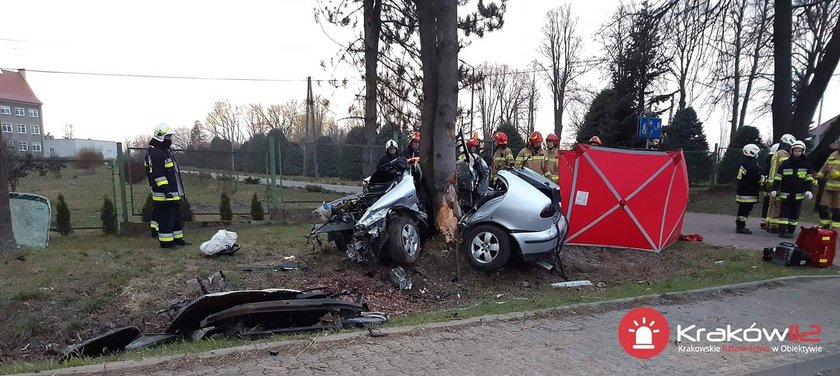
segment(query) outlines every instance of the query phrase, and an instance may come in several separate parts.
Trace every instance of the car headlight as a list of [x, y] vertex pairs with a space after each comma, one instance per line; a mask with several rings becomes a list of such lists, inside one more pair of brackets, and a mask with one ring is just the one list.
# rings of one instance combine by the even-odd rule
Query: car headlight
[[382, 210], [371, 213], [371, 212], [366, 213], [362, 217], [357, 223], [356, 227], [362, 229], [368, 228], [372, 226], [385, 218], [387, 214], [387, 210]]

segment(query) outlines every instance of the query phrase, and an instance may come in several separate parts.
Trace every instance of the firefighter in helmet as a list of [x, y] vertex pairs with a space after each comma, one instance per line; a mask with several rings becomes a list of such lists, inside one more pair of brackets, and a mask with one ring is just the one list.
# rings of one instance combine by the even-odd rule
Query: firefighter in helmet
[[758, 146], [754, 144], [747, 144], [742, 148], [743, 160], [737, 175], [736, 201], [738, 204], [738, 209], [736, 221], [736, 233], [743, 234], [750, 234], [752, 233], [746, 226], [749, 215], [758, 200], [759, 191], [764, 179], [762, 172], [757, 160], [760, 150]]
[[173, 129], [165, 124], [158, 124], [154, 129], [153, 137], [150, 141], [144, 163], [152, 194], [153, 206], [153, 216], [152, 227], [156, 229], [160, 247], [164, 249], [188, 245], [184, 238], [181, 214], [180, 201], [185, 198], [179, 167], [171, 151], [172, 137], [174, 133]]
[[595, 135], [597, 136], [592, 136], [589, 140], [589, 145], [592, 146], [602, 146], [602, 142], [599, 136]]
[[405, 157], [407, 159], [412, 163], [419, 160], [420, 138], [420, 131], [415, 131], [410, 135], [407, 149], [400, 154], [401, 157]]
[[775, 175], [771, 193], [771, 197], [777, 198], [779, 205], [779, 218], [776, 222], [778, 229], [779, 237], [786, 238], [793, 238], [799, 220], [803, 199], [813, 199], [813, 179], [809, 171], [809, 165], [805, 153], [805, 144], [801, 141], [794, 141], [791, 146], [791, 156], [779, 165]]
[[[790, 157], [791, 145], [796, 141], [795, 137], [789, 134], [784, 134], [781, 138], [778, 150], [774, 154], [771, 160], [768, 176], [769, 185], [775, 182], [777, 174], [779, 174], [779, 166]], [[780, 228], [779, 226], [780, 198], [778, 197], [771, 197], [768, 209], [767, 224], [767, 230], [772, 233], [778, 233]], [[772, 188], [767, 190], [772, 192]]]
[[399, 157], [398, 152], [398, 146], [396, 140], [388, 140], [385, 146], [386, 152], [380, 159], [376, 167], [381, 167], [381, 166], [389, 163], [398, 157]]
[[768, 183], [768, 179], [771, 161], [773, 156], [779, 148], [779, 144], [777, 143], [771, 146], [762, 167], [762, 174], [765, 178], [765, 181], [762, 187], [764, 194], [761, 211], [760, 229], [767, 229], [767, 221], [770, 202], [770, 195], [769, 197], [770, 188]]
[[467, 161], [466, 155], [469, 153], [472, 155], [470, 163], [480, 158], [480, 140], [478, 139], [476, 134], [474, 134], [473, 137], [466, 142], [466, 146], [468, 150], [458, 156], [459, 161]]
[[497, 132], [494, 136], [495, 145], [492, 163], [491, 166], [491, 175], [494, 180], [500, 170], [512, 168], [515, 161], [512, 151], [507, 147], [508, 137], [504, 132]]
[[543, 137], [540, 132], [535, 131], [530, 136], [526, 147], [521, 150], [517, 156], [515, 162], [515, 166], [518, 168], [527, 167], [540, 174], [544, 174], [548, 171], [545, 151], [542, 148]]
[[555, 183], [558, 183], [559, 175], [558, 177], [559, 165], [559, 139], [557, 135], [551, 132], [546, 138], [546, 149], [545, 151], [547, 163], [547, 171], [545, 172], [545, 176]]

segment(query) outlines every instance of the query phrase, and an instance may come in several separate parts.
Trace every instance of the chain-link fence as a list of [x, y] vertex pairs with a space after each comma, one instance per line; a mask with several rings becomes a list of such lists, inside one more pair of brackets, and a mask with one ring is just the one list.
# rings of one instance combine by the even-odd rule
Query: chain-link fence
[[8, 159], [11, 191], [34, 194], [46, 197], [50, 202], [52, 209], [52, 227], [56, 228], [56, 218], [59, 194], [63, 196], [70, 212], [70, 224], [75, 229], [94, 229], [102, 227], [101, 210], [106, 197], [111, 200], [117, 211], [121, 209], [116, 195], [118, 180], [117, 166], [114, 161], [99, 159], [40, 159], [32, 157], [18, 157], [14, 156]]

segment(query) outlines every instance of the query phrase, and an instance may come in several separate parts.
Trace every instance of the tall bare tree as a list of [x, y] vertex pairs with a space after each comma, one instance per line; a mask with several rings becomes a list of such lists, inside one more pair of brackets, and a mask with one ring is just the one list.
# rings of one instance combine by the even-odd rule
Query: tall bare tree
[[712, 72], [715, 89], [711, 91], [711, 103], [728, 106], [730, 113], [730, 141], [734, 138], [737, 130], [746, 124], [746, 116], [752, 104], [758, 104], [759, 115], [766, 110], [768, 101], [766, 96], [758, 95], [759, 91], [767, 93], [770, 85], [761, 86], [758, 79], [769, 74], [772, 52], [770, 21], [771, 23], [772, 7], [769, 0], [731, 0], [721, 8], [722, 14], [718, 23], [715, 27], [717, 34], [713, 43], [717, 57], [715, 67]]
[[552, 92], [553, 101], [554, 133], [562, 138], [563, 126], [563, 117], [569, 103], [568, 96], [574, 85], [575, 81], [585, 70], [582, 64], [583, 59], [582, 40], [577, 27], [579, 18], [572, 16], [570, 3], [563, 6], [548, 11], [546, 15], [546, 24], [541, 28], [542, 40], [539, 48], [539, 52], [542, 58], [540, 64], [546, 71], [546, 77]]
[[256, 104], [252, 103], [247, 106], [244, 113], [245, 133], [248, 139], [249, 139], [258, 134], [265, 134], [270, 129], [267, 110], [262, 104]]
[[187, 149], [191, 144], [191, 140], [190, 135], [191, 131], [190, 127], [179, 127], [174, 130], [174, 134], [172, 138], [172, 148], [177, 149]]
[[534, 132], [536, 127], [536, 114], [539, 108], [540, 95], [538, 82], [537, 81], [537, 74], [538, 64], [536, 61], [531, 64], [531, 71], [522, 73], [525, 80], [526, 84], [525, 96], [526, 98], [525, 110], [526, 124], [525, 134], [529, 134]]
[[715, 3], [711, 0], [678, 0], [676, 4], [665, 18], [665, 30], [669, 37], [665, 39], [665, 47], [674, 57], [670, 66], [670, 73], [673, 77], [678, 87], [678, 111], [687, 108], [687, 103], [695, 99], [694, 90], [696, 82], [700, 81], [701, 76], [709, 71], [704, 69], [706, 60], [712, 55], [712, 41], [709, 36], [715, 21], [720, 17], [722, 6], [719, 2]]
[[490, 140], [494, 131], [499, 127], [499, 96], [495, 89], [497, 85], [493, 81], [500, 76], [495, 75], [496, 67], [487, 63], [483, 63], [479, 68], [476, 86], [477, 113], [480, 120], [480, 126], [484, 140]]
[[211, 110], [207, 115], [204, 125], [207, 132], [215, 137], [221, 138], [230, 141], [234, 144], [238, 144], [242, 142], [241, 122], [240, 120], [242, 109], [239, 107], [232, 106], [227, 99], [222, 101], [217, 101], [213, 106]]

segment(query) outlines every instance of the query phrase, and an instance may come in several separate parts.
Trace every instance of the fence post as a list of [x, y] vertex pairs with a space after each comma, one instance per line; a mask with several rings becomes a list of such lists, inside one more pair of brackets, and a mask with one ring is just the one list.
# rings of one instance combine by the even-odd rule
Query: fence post
[[283, 170], [282, 151], [281, 142], [278, 140], [276, 143], [277, 146], [276, 149], [278, 164], [279, 168], [278, 173], [280, 185], [279, 190], [280, 194], [278, 196], [278, 202], [281, 206], [283, 202], [282, 194], [283, 190], [282, 181], [283, 183]]
[[271, 208], [273, 209], [277, 208], [277, 198], [275, 193], [277, 180], [276, 177], [276, 170], [275, 137], [269, 137], [269, 149], [270, 189], [270, 194]]
[[716, 142], [713, 157], [712, 175], [710, 181], [710, 185], [712, 188], [716, 186], [717, 182], [718, 172], [720, 160], [720, 153], [719, 144]]
[[128, 212], [126, 191], [125, 187], [126, 181], [125, 164], [125, 157], [123, 152], [122, 143], [119, 142], [116, 144], [117, 148], [117, 165], [120, 184], [120, 193], [123, 222], [127, 223], [129, 221]]

